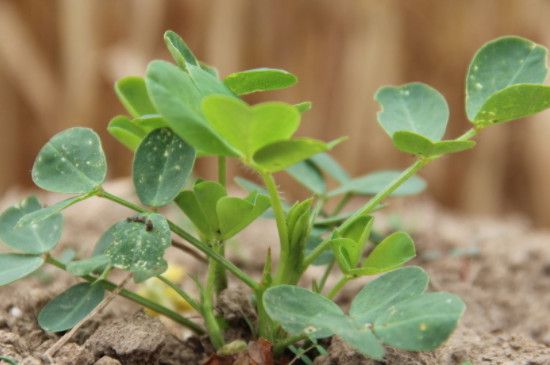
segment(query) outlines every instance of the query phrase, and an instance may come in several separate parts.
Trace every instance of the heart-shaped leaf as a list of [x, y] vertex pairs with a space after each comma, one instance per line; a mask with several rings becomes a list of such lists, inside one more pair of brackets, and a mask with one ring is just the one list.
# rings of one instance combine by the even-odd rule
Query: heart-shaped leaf
[[394, 133], [400, 131], [410, 131], [421, 135], [434, 141], [439, 141], [444, 135], [449, 115], [449, 110], [445, 98], [435, 89], [425, 84], [419, 83], [411, 83], [396, 87], [390, 86], [383, 87], [376, 92], [375, 99], [381, 106], [382, 110], [377, 115], [378, 121], [390, 137], [393, 137]]
[[352, 273], [356, 275], [373, 275], [394, 269], [402, 265], [416, 256], [416, 254], [413, 240], [406, 232], [396, 232], [385, 238], [382, 242], [378, 244], [363, 263], [361, 268], [352, 270]]
[[217, 95], [206, 97], [203, 103], [203, 112], [212, 128], [218, 132], [234, 149], [238, 150], [241, 156], [250, 159], [257, 150], [273, 142], [290, 139], [300, 124], [300, 113], [291, 105], [280, 102], [263, 103], [252, 107], [241, 101], [232, 97]]
[[76, 276], [83, 276], [91, 274], [95, 272], [102, 271], [110, 264], [110, 258], [105, 255], [97, 255], [89, 258], [77, 261], [73, 261], [67, 264], [67, 271], [71, 273]]
[[465, 304], [460, 298], [450, 293], [439, 292], [437, 293], [426, 293], [398, 303], [387, 308], [381, 312], [374, 322], [373, 330], [377, 337], [387, 344], [400, 349], [415, 351], [428, 351], [433, 350], [442, 344], [454, 330], [465, 309]]
[[348, 317], [343, 318], [330, 324], [334, 334], [339, 336], [349, 345], [366, 356], [376, 360], [382, 360], [384, 356], [385, 352], [384, 348], [381, 343], [376, 337], [368, 326], [363, 326], [359, 325]]
[[282, 69], [260, 68], [233, 73], [227, 76], [224, 80], [225, 85], [236, 94], [240, 95], [244, 95], [256, 92], [267, 91], [287, 88], [296, 84], [297, 80], [296, 76]]
[[309, 160], [305, 160], [293, 165], [286, 169], [287, 173], [309, 190], [318, 195], [323, 195], [326, 190], [326, 183], [324, 178], [320, 170], [314, 163]]
[[112, 233], [113, 241], [108, 246], [104, 254], [109, 257], [113, 266], [133, 273], [135, 282], [141, 282], [149, 278], [160, 274], [166, 270], [167, 264], [163, 258], [165, 250], [171, 245], [171, 235], [169, 226], [166, 220], [162, 215], [155, 213], [148, 213], [134, 216], [116, 224], [116, 228]]
[[[329, 192], [327, 195], [331, 197], [347, 193], [351, 193], [359, 195], [375, 195], [384, 189], [397, 178], [402, 172], [393, 170], [376, 172], [350, 180], [339, 187]], [[419, 177], [413, 176], [397, 188], [392, 194], [392, 196], [404, 196], [416, 194], [424, 190], [426, 186], [425, 181]]]
[[478, 125], [487, 125], [505, 122], [529, 116], [550, 108], [550, 86], [527, 84], [517, 84], [506, 88], [491, 95], [483, 105], [476, 116], [474, 123]]
[[155, 114], [156, 110], [148, 96], [146, 85], [144, 80], [142, 77], [134, 76], [129, 76], [118, 80], [115, 84], [115, 91], [120, 101], [131, 115], [135, 117], [148, 114]]
[[318, 140], [306, 138], [299, 138], [295, 139], [275, 142], [267, 145], [258, 150], [254, 154], [253, 159], [255, 163], [262, 171], [270, 173], [276, 172], [287, 168], [318, 153], [327, 151], [334, 147], [340, 140], [327, 143]]
[[547, 76], [547, 49], [531, 41], [518, 37], [503, 37], [492, 41], [480, 48], [470, 64], [466, 80], [466, 112], [469, 120], [476, 124], [490, 117], [485, 112], [483, 116], [479, 114], [486, 102], [497, 92], [515, 84], [542, 84]]
[[191, 50], [179, 35], [173, 31], [169, 30], [164, 33], [164, 40], [167, 47], [172, 56], [176, 62], [182, 69], [187, 70], [187, 64], [194, 66], [199, 67], [199, 62]]
[[251, 194], [247, 198], [243, 199], [232, 197], [223, 197], [217, 201], [216, 210], [221, 234], [221, 238], [225, 240], [235, 235], [246, 227], [265, 212], [271, 204], [269, 198], [256, 192]]
[[344, 183], [351, 179], [348, 174], [336, 160], [326, 153], [320, 153], [312, 156], [310, 159], [312, 161], [321, 169], [330, 175], [339, 182], [343, 184]]
[[25, 253], [36, 254], [47, 252], [54, 248], [60, 240], [63, 226], [63, 216], [58, 213], [51, 216], [47, 219], [34, 224], [20, 227], [16, 226], [20, 219], [26, 215], [43, 208], [36, 197], [32, 196], [22, 201], [17, 205], [6, 210], [0, 217], [0, 239], [9, 246]]
[[306, 334], [313, 338], [320, 338], [332, 336], [333, 332], [328, 324], [333, 323], [335, 327], [339, 321], [345, 320], [345, 316], [341, 309], [332, 301], [321, 295], [296, 286], [286, 285], [281, 285], [267, 289], [264, 294], [263, 299], [264, 306], [267, 313], [271, 318], [279, 323], [289, 334], [294, 335]]
[[413, 132], [403, 131], [399, 131], [394, 134], [392, 138], [395, 147], [403, 152], [409, 153], [426, 157], [430, 157], [460, 152], [474, 147], [476, 143], [473, 141], [445, 140], [445, 141], [434, 142], [423, 136]]
[[99, 137], [95, 132], [88, 128], [75, 127], [64, 131], [56, 135], [41, 149], [33, 166], [32, 177], [36, 185], [48, 191], [64, 193], [86, 193], [96, 188], [104, 182], [107, 170], [105, 157]]
[[203, 91], [198, 89], [190, 75], [173, 65], [163, 61], [152, 61], [147, 68], [146, 81], [148, 92], [155, 107], [174, 132], [196, 149], [199, 153], [207, 155], [235, 156], [236, 152], [223, 141], [212, 129], [207, 123], [202, 113], [200, 106], [203, 96]]
[[401, 268], [384, 274], [367, 284], [356, 296], [352, 301], [349, 314], [357, 322], [363, 325], [373, 322], [382, 312], [400, 302], [405, 301], [421, 294], [426, 290], [429, 279], [427, 274], [419, 267], [412, 266]]
[[107, 129], [109, 133], [125, 146], [132, 151], [136, 149], [146, 135], [146, 131], [141, 128], [132, 122], [128, 117], [124, 116], [115, 116], [109, 123]]
[[0, 254], [0, 286], [8, 284], [24, 277], [25, 277], [35, 271], [43, 265], [44, 261], [43, 256], [38, 256], [19, 254]]
[[162, 128], [153, 131], [145, 138], [136, 151], [133, 166], [133, 181], [138, 196], [143, 204], [154, 207], [164, 206], [171, 202], [183, 188], [192, 169], [195, 159], [195, 150], [168, 128]]
[[105, 291], [101, 284], [97, 283], [93, 285], [89, 283], [81, 283], [73, 286], [56, 297], [46, 304], [38, 314], [38, 322], [41, 328], [49, 332], [59, 332], [68, 330], [74, 326], [83, 319], [103, 300]]

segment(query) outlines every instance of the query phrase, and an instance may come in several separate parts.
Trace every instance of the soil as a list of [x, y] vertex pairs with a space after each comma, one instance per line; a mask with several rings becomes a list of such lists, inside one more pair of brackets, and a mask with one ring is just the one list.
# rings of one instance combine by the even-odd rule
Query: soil
[[[467, 311], [458, 329], [443, 347], [432, 353], [413, 353], [389, 349], [383, 363], [365, 359], [336, 337], [323, 343], [329, 354], [315, 358], [316, 365], [383, 364], [395, 365], [530, 364], [550, 364], [550, 233], [531, 229], [527, 221], [519, 217], [501, 217], [497, 219], [459, 216], [444, 211], [428, 201], [406, 201], [406, 205], [396, 201], [391, 209], [400, 215], [399, 224], [413, 234], [419, 255], [414, 262], [430, 272], [432, 289], [450, 291], [462, 297], [467, 304]], [[246, 351], [228, 359], [212, 355], [212, 349], [205, 338], [196, 338], [167, 320], [149, 316], [124, 299], [116, 299], [107, 309], [89, 322], [55, 355], [54, 362], [61, 365], [175, 364], [272, 364], [269, 345], [261, 341], [249, 342]], [[43, 353], [58, 339], [58, 335], [45, 333], [36, 325], [36, 316], [40, 308], [52, 297], [79, 280], [52, 268], [45, 268], [39, 274], [0, 289], [0, 355], [13, 357], [21, 365], [44, 364]], [[68, 247], [75, 249], [80, 257], [89, 254], [97, 238], [112, 222], [127, 217], [128, 211], [97, 199], [86, 203], [87, 209], [72, 208], [67, 211], [64, 236], [59, 252]], [[228, 250], [233, 261], [258, 275], [268, 246], [276, 247], [276, 234], [273, 222], [263, 221], [249, 228], [238, 237], [239, 243], [228, 243]], [[248, 323], [254, 319], [249, 292], [232, 282], [230, 287], [218, 304], [218, 311], [226, 317], [231, 329], [227, 335], [229, 340], [240, 339], [249, 340], [250, 334]], [[188, 272], [200, 272], [202, 266], [187, 255], [171, 251], [168, 255], [169, 261], [184, 265]], [[337, 300], [345, 307], [354, 294], [369, 278], [363, 278], [349, 284]], [[394, 219], [384, 219], [387, 215], [377, 217], [377, 228], [384, 230], [396, 224]], [[19, 200], [22, 194], [12, 191], [0, 204], [1, 209]], [[125, 196], [128, 184], [124, 181], [109, 186], [109, 190]], [[339, 278], [336, 273], [329, 280], [329, 286]], [[319, 269], [312, 269], [309, 277], [317, 276]], [[55, 201], [58, 197], [45, 196], [47, 202]]]

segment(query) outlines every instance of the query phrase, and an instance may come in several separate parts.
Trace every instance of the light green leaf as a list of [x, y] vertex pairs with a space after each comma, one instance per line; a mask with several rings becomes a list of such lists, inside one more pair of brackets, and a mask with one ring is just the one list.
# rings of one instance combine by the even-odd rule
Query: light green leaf
[[165, 250], [171, 245], [171, 235], [169, 226], [166, 220], [162, 215], [155, 213], [148, 213], [146, 214], [140, 214], [121, 222], [117, 223], [115, 229], [112, 233], [113, 240], [107, 248], [105, 253], [111, 260], [112, 265], [118, 268], [132, 272], [136, 282], [141, 282], [149, 278], [162, 273], [167, 269], [167, 263], [163, 258]]
[[334, 255], [339, 266], [341, 270], [344, 274], [348, 274], [354, 267], [357, 263], [359, 259], [355, 260], [355, 257], [351, 257], [350, 253], [360, 252], [363, 247], [363, 245], [349, 238], [333, 238], [330, 242]]
[[364, 249], [371, 231], [374, 220], [371, 216], [360, 216], [336, 230], [334, 234], [335, 238], [332, 242], [332, 245], [335, 255], [342, 270], [347, 273], [357, 265], [363, 254]]
[[[399, 171], [395, 171], [389, 170], [387, 171], [381, 171], [372, 173], [361, 177], [355, 178], [345, 183], [338, 188], [329, 192], [327, 196], [332, 197], [350, 192], [351, 193], [361, 195], [374, 195], [381, 191], [398, 177], [402, 173]], [[426, 186], [425, 181], [419, 177], [413, 176], [393, 192], [391, 196], [404, 196], [416, 194], [424, 190]]]
[[472, 141], [445, 140], [445, 141], [434, 142], [423, 136], [413, 132], [403, 131], [399, 131], [394, 134], [392, 138], [395, 147], [403, 152], [409, 153], [426, 157], [430, 157], [453, 153], [460, 152], [474, 147], [476, 143]]
[[120, 101], [131, 115], [135, 117], [148, 114], [155, 114], [156, 110], [151, 102], [147, 93], [146, 85], [144, 80], [142, 77], [134, 76], [129, 76], [118, 80], [115, 84], [115, 91]]
[[312, 109], [312, 102], [306, 101], [304, 102], [302, 102], [295, 104], [294, 105], [299, 112], [303, 114], [304, 113]]
[[221, 198], [217, 201], [216, 210], [222, 239], [227, 240], [242, 230], [250, 224], [267, 210], [270, 205], [270, 199], [264, 195], [255, 192], [250, 194], [247, 198], [243, 199], [235, 197], [225, 197]]
[[339, 321], [345, 320], [345, 316], [341, 309], [332, 301], [321, 295], [296, 286], [286, 285], [282, 285], [268, 288], [264, 293], [263, 300], [265, 309], [267, 313], [272, 319], [276, 321], [291, 335], [307, 334], [311, 338], [320, 338], [332, 336], [333, 332], [327, 324], [333, 324], [332, 327], [336, 327]]
[[377, 115], [378, 121], [390, 137], [393, 137], [394, 133], [400, 131], [409, 131], [417, 133], [425, 137], [438, 142], [444, 135], [448, 120], [449, 114], [449, 109], [444, 97], [435, 89], [425, 84], [419, 83], [410, 83], [398, 87], [388, 86], [380, 88], [375, 95], [375, 100], [380, 104], [382, 109]]
[[190, 75], [173, 65], [163, 61], [153, 61], [148, 65], [146, 82], [150, 97], [155, 107], [172, 129], [178, 135], [201, 153], [207, 155], [235, 156], [236, 152], [223, 141], [212, 129], [207, 123], [200, 108], [203, 92], [199, 90]]
[[211, 227], [198, 199], [194, 191], [189, 191], [187, 190], [182, 192], [176, 197], [175, 202], [177, 205], [185, 214], [198, 230], [200, 232], [205, 236], [210, 237], [215, 234], [215, 230]]
[[305, 160], [293, 165], [286, 169], [287, 173], [309, 190], [318, 195], [322, 195], [326, 190], [326, 183], [322, 174], [318, 167], [315, 164], [308, 160]]
[[195, 159], [195, 150], [169, 129], [162, 128], [153, 131], [145, 138], [136, 151], [133, 166], [133, 181], [138, 196], [143, 204], [154, 207], [164, 206], [171, 202], [183, 188], [192, 169]]
[[54, 248], [60, 240], [63, 226], [63, 216], [58, 213], [51, 216], [47, 219], [32, 225], [17, 227], [16, 225], [22, 217], [43, 208], [36, 197], [32, 196], [25, 199], [15, 206], [7, 209], [0, 217], [0, 239], [7, 245], [25, 253], [36, 254], [47, 252]]
[[256, 92], [266, 91], [287, 88], [296, 84], [297, 80], [296, 76], [282, 69], [260, 68], [233, 73], [227, 76], [224, 80], [225, 85], [236, 94], [240, 95], [244, 95]]
[[372, 275], [395, 269], [402, 265], [416, 256], [414, 243], [411, 237], [406, 232], [396, 232], [387, 237], [380, 243], [379, 243], [364, 261], [361, 268], [353, 270], [352, 273], [356, 275]]
[[77, 197], [68, 198], [52, 205], [47, 207], [35, 210], [21, 217], [16, 224], [16, 229], [32, 228], [33, 225], [41, 225], [43, 221], [48, 221], [59, 214], [63, 210], [78, 202], [82, 201], [84, 198], [84, 196], [75, 196]]
[[36, 185], [48, 191], [64, 193], [86, 193], [96, 188], [104, 182], [107, 170], [105, 157], [99, 137], [95, 132], [88, 128], [75, 127], [61, 132], [54, 136], [40, 151], [33, 167], [32, 178]]
[[81, 283], [71, 287], [47, 303], [45, 307], [38, 313], [38, 322], [41, 328], [48, 332], [60, 332], [65, 331], [73, 327], [90, 313], [103, 299], [105, 291], [103, 287], [98, 283], [94, 285], [87, 283]]
[[[469, 120], [477, 124], [480, 112], [485, 104], [494, 93], [516, 84], [542, 84], [547, 76], [547, 49], [529, 40], [518, 37], [502, 37], [488, 43], [478, 50], [469, 67], [466, 82], [466, 112]], [[485, 115], [482, 119], [486, 119], [489, 115]]]
[[104, 270], [106, 266], [110, 265], [110, 258], [105, 255], [97, 255], [89, 258], [77, 261], [73, 261], [67, 264], [67, 271], [71, 273], [76, 276], [83, 276], [91, 274], [95, 272], [102, 271]]
[[279, 102], [262, 103], [252, 107], [243, 102], [232, 97], [217, 95], [206, 97], [203, 103], [203, 111], [210, 125], [235, 149], [239, 151], [241, 156], [250, 159], [257, 150], [276, 141], [287, 140], [294, 134], [300, 123], [300, 113], [291, 105]]
[[332, 158], [329, 154], [325, 153], [320, 153], [311, 157], [310, 160], [314, 162], [318, 167], [330, 175], [342, 184], [350, 180], [350, 178], [348, 174], [337, 161]]
[[19, 254], [0, 254], [0, 286], [2, 286], [11, 283], [28, 275], [40, 268], [44, 262], [43, 256], [38, 256]]
[[170, 127], [168, 123], [158, 114], [149, 114], [151, 115], [146, 115], [138, 117], [132, 120], [132, 123], [144, 130], [147, 134], [152, 131], [156, 129], [162, 128], [166, 128]]
[[398, 303], [387, 308], [375, 319], [373, 330], [376, 336], [386, 344], [401, 349], [413, 351], [428, 351], [433, 350], [442, 344], [451, 334], [454, 330], [465, 309], [465, 303], [455, 295], [443, 292], [436, 293], [426, 293]]
[[337, 142], [326, 143], [318, 140], [306, 138], [297, 138], [297, 139], [275, 142], [265, 146], [257, 151], [253, 157], [254, 162], [265, 172], [271, 173], [283, 170], [320, 152], [324, 152], [331, 149]]
[[219, 221], [217, 217], [217, 204], [219, 200], [227, 195], [226, 189], [219, 183], [211, 181], [203, 181], [196, 184], [193, 189], [196, 196], [206, 217], [207, 221], [214, 232], [219, 231]]
[[107, 129], [109, 133], [125, 146], [132, 151], [136, 149], [146, 135], [146, 131], [135, 124], [126, 116], [115, 116], [109, 123]]
[[483, 105], [476, 116], [474, 123], [483, 126], [493, 124], [501, 123], [529, 116], [550, 108], [550, 87], [542, 85], [522, 84], [517, 84], [506, 88], [491, 95]]
[[426, 290], [429, 280], [428, 276], [422, 268], [414, 266], [411, 266], [398, 269], [384, 274], [367, 284], [356, 296], [352, 301], [349, 314], [357, 322], [363, 325], [373, 322], [382, 312], [396, 304], [422, 294]]
[[199, 67], [199, 62], [188, 46], [178, 34], [170, 30], [169, 30], [164, 33], [164, 40], [167, 47], [170, 53], [176, 62], [182, 69], [187, 70], [187, 64], [194, 66]]

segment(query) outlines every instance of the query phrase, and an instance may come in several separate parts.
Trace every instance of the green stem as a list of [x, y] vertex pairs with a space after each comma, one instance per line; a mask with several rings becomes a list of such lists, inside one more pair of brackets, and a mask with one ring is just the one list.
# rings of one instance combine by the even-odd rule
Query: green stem
[[191, 307], [197, 311], [197, 312], [202, 313], [202, 309], [200, 305], [186, 292], [182, 289], [178, 285], [171, 281], [167, 278], [162, 275], [159, 275], [156, 277], [180, 295]]
[[[188, 328], [198, 334], [202, 334], [205, 332], [203, 328], [195, 323], [173, 311], [142, 296], [126, 289], [122, 289], [119, 294], [121, 296], [163, 315]], [[66, 271], [66, 265], [48, 255], [46, 257], [46, 262], [62, 270]], [[109, 281], [104, 280], [100, 283], [106, 290], [113, 291], [117, 289], [117, 285]], [[98, 278], [88, 275], [81, 277], [85, 280], [92, 283], [96, 281]]]
[[218, 349], [224, 346], [224, 337], [219, 323], [215, 315], [213, 300], [216, 290], [217, 275], [216, 262], [210, 257], [209, 262], [206, 287], [202, 292], [202, 303], [203, 315], [208, 333], [213, 346]]
[[468, 130], [463, 134], [455, 139], [457, 141], [464, 141], [469, 140], [476, 136], [481, 129], [482, 128], [475, 128], [475, 127]]
[[[172, 232], [179, 236], [204, 253], [221, 264], [229, 271], [251, 288], [255, 290], [259, 287], [258, 283], [232, 263], [216, 252], [206, 244], [196, 238], [182, 228], [168, 219], [168, 223]], [[149, 211], [141, 207], [103, 190], [101, 190], [96, 194], [100, 197], [107, 199], [141, 213], [148, 213]]]
[[353, 277], [345, 276], [344, 275], [330, 291], [327, 295], [327, 298], [332, 299], [334, 299], [336, 296], [343, 288]]
[[[224, 267], [218, 262], [214, 261], [209, 264], [214, 265], [215, 279], [215, 292], [218, 296], [223, 290], [227, 288], [228, 285], [227, 280], [227, 276]], [[216, 252], [223, 257], [225, 253], [224, 241], [215, 241], [212, 246], [215, 251]]]
[[324, 287], [329, 276], [335, 263], [335, 262], [334, 258], [327, 266], [324, 273], [318, 286], [318, 291], [321, 292], [323, 291]]
[[273, 352], [276, 357], [282, 354], [286, 348], [300, 341], [304, 340], [308, 338], [306, 334], [301, 334], [299, 335], [291, 336], [284, 339], [276, 343], [273, 348]]
[[285, 273], [289, 255], [291, 254], [289, 245], [288, 228], [286, 222], [286, 217], [278, 191], [272, 174], [266, 173], [262, 173], [261, 175], [270, 197], [271, 205], [274, 212], [280, 243], [280, 263], [274, 278], [274, 283], [279, 283]]

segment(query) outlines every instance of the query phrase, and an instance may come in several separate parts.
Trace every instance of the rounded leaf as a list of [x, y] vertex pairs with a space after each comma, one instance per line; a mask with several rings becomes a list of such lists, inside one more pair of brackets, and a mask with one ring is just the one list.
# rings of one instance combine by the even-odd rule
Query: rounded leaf
[[137, 148], [143, 139], [146, 135], [145, 131], [137, 125], [132, 122], [128, 117], [124, 116], [115, 116], [109, 123], [107, 130], [112, 136], [129, 149], [133, 152]]
[[148, 114], [155, 114], [156, 110], [150, 100], [147, 91], [145, 82], [142, 77], [134, 76], [129, 76], [118, 80], [115, 84], [115, 91], [120, 101], [131, 115], [135, 117]]
[[143, 204], [154, 207], [164, 206], [171, 202], [183, 188], [192, 169], [195, 159], [195, 150], [168, 128], [161, 128], [153, 131], [145, 138], [136, 151], [133, 166], [133, 181], [139, 198]]
[[17, 205], [6, 210], [0, 217], [0, 239], [7, 245], [25, 253], [36, 254], [47, 252], [54, 248], [61, 238], [63, 223], [63, 218], [62, 214], [58, 213], [52, 215], [48, 218], [32, 224], [21, 226], [16, 225], [22, 217], [33, 212], [40, 210], [42, 207], [36, 197], [29, 197], [22, 201]]
[[40, 268], [44, 262], [43, 257], [30, 255], [16, 254], [0, 254], [0, 286], [8, 284], [24, 277], [30, 274]]
[[473, 141], [449, 140], [434, 142], [414, 132], [400, 131], [394, 134], [392, 138], [395, 147], [400, 151], [426, 157], [438, 156], [453, 153], [460, 152], [474, 147], [476, 143]]
[[358, 275], [372, 275], [377, 274], [397, 268], [410, 260], [416, 256], [416, 253], [414, 243], [410, 235], [404, 232], [395, 232], [387, 237], [374, 248], [374, 249], [363, 262], [361, 267], [354, 272]]
[[32, 178], [36, 185], [46, 190], [54, 192], [79, 194], [88, 192], [96, 188], [104, 182], [107, 171], [106, 161], [99, 137], [95, 132], [88, 128], [76, 127], [64, 131], [54, 136], [40, 151], [32, 169]]
[[84, 318], [103, 300], [105, 291], [101, 284], [80, 283], [68, 289], [50, 301], [46, 305], [38, 314], [38, 322], [41, 328], [49, 332], [58, 332], [65, 331], [71, 328]]

